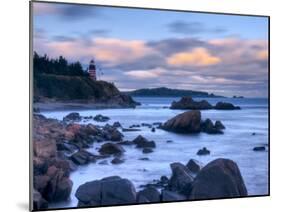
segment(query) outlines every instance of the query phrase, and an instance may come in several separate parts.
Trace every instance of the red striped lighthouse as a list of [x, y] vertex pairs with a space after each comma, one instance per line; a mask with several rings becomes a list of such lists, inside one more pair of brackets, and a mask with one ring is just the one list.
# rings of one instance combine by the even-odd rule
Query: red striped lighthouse
[[89, 75], [92, 80], [96, 81], [96, 68], [94, 60], [91, 60], [89, 66], [89, 70], [88, 68]]

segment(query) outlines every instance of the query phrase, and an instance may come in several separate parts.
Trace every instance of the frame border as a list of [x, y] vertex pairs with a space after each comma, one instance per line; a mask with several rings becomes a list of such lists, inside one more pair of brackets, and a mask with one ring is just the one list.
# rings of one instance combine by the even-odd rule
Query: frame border
[[[270, 79], [270, 19], [271, 19], [270, 15], [264, 15], [242, 14], [236, 13], [218, 12], [202, 11], [190, 10], [168, 9], [161, 8], [143, 7], [129, 6], [107, 5], [91, 3], [82, 3], [64, 2], [50, 1], [34, 0], [30, 0], [29, 3], [29, 211], [50, 211], [59, 210], [78, 209], [101, 208], [107, 207], [130, 206], [140, 205], [161, 204], [173, 203], [188, 202], [192, 202], [214, 200], [221, 200], [232, 199], [237, 200], [245, 198], [270, 197], [270, 185], [271, 181], [270, 179], [271, 175], [270, 168], [270, 151], [271, 147], [270, 140]], [[134, 9], [153, 10], [161, 11], [184, 12], [205, 14], [226, 15], [256, 17], [266, 18], [268, 23], [268, 63], [267, 67], [268, 71], [268, 98], [267, 96], [268, 104], [268, 157], [268, 193], [261, 195], [253, 195], [233, 197], [214, 198], [210, 198], [191, 200], [184, 200], [161, 202], [138, 203], [98, 206], [74, 207], [56, 208], [52, 208], [36, 210], [33, 209], [33, 144], [32, 140], [33, 118], [33, 17], [33, 3], [61, 4], [68, 5], [78, 5], [93, 6], [102, 7]]]

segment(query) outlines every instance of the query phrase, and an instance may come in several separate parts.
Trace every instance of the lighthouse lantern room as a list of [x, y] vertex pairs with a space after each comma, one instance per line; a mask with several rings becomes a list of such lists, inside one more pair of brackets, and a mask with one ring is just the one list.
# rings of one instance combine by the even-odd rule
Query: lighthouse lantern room
[[96, 68], [94, 60], [91, 60], [89, 66], [89, 70], [88, 68], [89, 75], [92, 80], [96, 81]]

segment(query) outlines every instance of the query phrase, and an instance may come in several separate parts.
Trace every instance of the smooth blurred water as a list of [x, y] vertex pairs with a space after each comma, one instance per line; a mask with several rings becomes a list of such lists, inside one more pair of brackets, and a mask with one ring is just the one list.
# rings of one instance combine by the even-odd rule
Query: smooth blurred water
[[[268, 99], [241, 99], [209, 98], [208, 101], [212, 104], [222, 101], [230, 102], [242, 108], [242, 110], [229, 111], [215, 110], [201, 110], [203, 119], [209, 118], [214, 121], [219, 119], [226, 127], [223, 135], [210, 135], [203, 133], [196, 135], [182, 135], [168, 132], [158, 129], [153, 133], [148, 127], [141, 127], [141, 132], [124, 132], [125, 140], [131, 140], [140, 134], [151, 140], [155, 141], [157, 146], [152, 154], [143, 154], [141, 150], [137, 149], [133, 146], [124, 146], [126, 151], [124, 155], [125, 163], [118, 165], [112, 165], [110, 162], [112, 158], [107, 159], [109, 165], [91, 164], [84, 166], [80, 166], [77, 171], [73, 172], [70, 177], [74, 183], [71, 198], [68, 202], [63, 202], [49, 205], [54, 208], [63, 207], [77, 207], [77, 200], [74, 195], [78, 187], [83, 183], [109, 176], [116, 175], [131, 180], [137, 188], [141, 185], [151, 182], [155, 179], [159, 179], [162, 175], [171, 176], [169, 164], [175, 162], [181, 162], [185, 164], [192, 158], [196, 159], [206, 164], [211, 161], [218, 158], [228, 158], [234, 160], [238, 165], [247, 187], [249, 195], [261, 195], [268, 194], [268, 152], [254, 152], [252, 147], [268, 144]], [[182, 110], [171, 110], [163, 107], [170, 106], [171, 102], [180, 98], [164, 98], [140, 97], [135, 99], [143, 104], [135, 109], [112, 109], [90, 110], [77, 111], [83, 116], [102, 114], [110, 117], [109, 125], [118, 120], [125, 128], [133, 124], [163, 122], [176, 115], [183, 112]], [[43, 112], [46, 117], [61, 119], [70, 112], [74, 111]], [[201, 147], [207, 147], [212, 153], [207, 156], [197, 156], [196, 153]], [[96, 152], [100, 144], [95, 143], [89, 151]], [[98, 123], [94, 121], [85, 122], [80, 123], [93, 123], [99, 125], [103, 125], [107, 123]], [[149, 161], [138, 160], [143, 157], [149, 157]], [[166, 140], [172, 140], [172, 143], [167, 143]], [[256, 135], [251, 135], [254, 131]], [[201, 98], [195, 98], [197, 101]]]

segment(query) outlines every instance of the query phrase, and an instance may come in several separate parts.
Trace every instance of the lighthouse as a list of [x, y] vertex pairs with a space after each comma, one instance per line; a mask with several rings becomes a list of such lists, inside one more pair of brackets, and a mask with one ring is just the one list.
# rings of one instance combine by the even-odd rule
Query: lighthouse
[[91, 60], [89, 65], [89, 69], [88, 70], [90, 78], [94, 81], [96, 81], [96, 68], [94, 60]]

